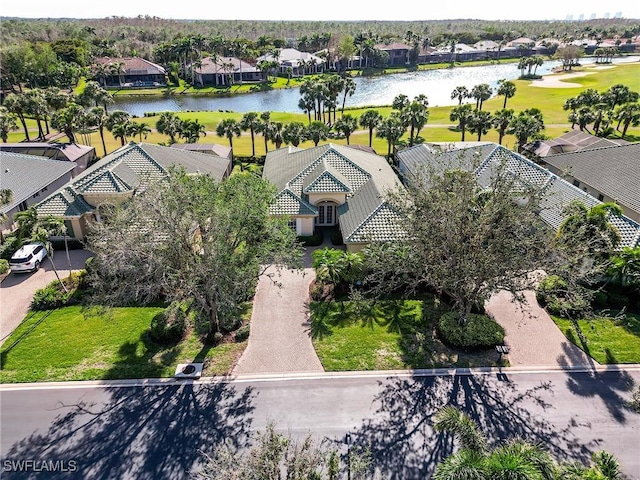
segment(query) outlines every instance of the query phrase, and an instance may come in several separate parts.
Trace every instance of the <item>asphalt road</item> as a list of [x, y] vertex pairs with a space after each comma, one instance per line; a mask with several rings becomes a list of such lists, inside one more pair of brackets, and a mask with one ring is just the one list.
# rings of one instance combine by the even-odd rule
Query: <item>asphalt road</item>
[[[96, 478], [185, 479], [201, 460], [200, 450], [208, 452], [223, 441], [244, 447], [251, 435], [273, 420], [278, 429], [300, 437], [312, 432], [317, 439], [326, 438], [340, 442], [349, 431], [355, 444], [369, 444], [374, 455], [379, 478], [406, 479], [428, 478], [438, 461], [452, 449], [451, 437], [433, 433], [431, 415], [444, 404], [458, 405], [476, 419], [491, 439], [520, 435], [542, 443], [560, 459], [588, 460], [592, 452], [603, 449], [615, 454], [630, 479], [640, 479], [640, 415], [626, 409], [625, 402], [640, 379], [640, 367], [624, 371], [601, 371], [595, 374], [563, 371], [435, 376], [346, 375], [341, 377], [319, 374], [310, 380], [294, 377], [177, 384], [173, 381], [157, 384], [122, 386], [65, 385], [30, 388], [7, 385], [0, 387], [2, 433], [0, 448], [2, 478]], [[32, 477], [13, 470], [28, 459], [41, 470], [43, 460], [64, 473], [45, 472]]]

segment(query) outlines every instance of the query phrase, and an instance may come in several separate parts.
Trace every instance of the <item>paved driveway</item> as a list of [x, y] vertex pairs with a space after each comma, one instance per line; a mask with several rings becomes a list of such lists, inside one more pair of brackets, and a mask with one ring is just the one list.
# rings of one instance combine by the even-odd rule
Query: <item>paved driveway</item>
[[594, 360], [568, 340], [556, 325], [544, 309], [540, 307], [535, 297], [535, 291], [525, 291], [526, 303], [521, 305], [512, 302], [510, 293], [503, 291], [493, 296], [486, 305], [486, 310], [505, 330], [505, 341], [510, 347], [509, 359], [511, 366], [538, 366], [599, 365]]
[[[306, 268], [299, 270], [282, 270], [280, 276], [276, 275], [273, 279], [263, 276], [259, 281], [253, 305], [250, 335], [248, 345], [232, 373], [241, 374], [298, 372], [320, 372], [324, 370], [312, 344], [309, 332], [310, 327], [308, 310], [309, 286], [315, 275], [313, 268]], [[278, 282], [281, 286], [276, 285], [274, 281]]]
[[[2, 344], [15, 328], [20, 324], [27, 314], [33, 296], [36, 290], [44, 287], [56, 279], [54, 271], [48, 258], [38, 271], [33, 273], [11, 273], [0, 283], [0, 344]], [[56, 251], [54, 258], [56, 267], [61, 278], [68, 276], [71, 271], [76, 271], [84, 268], [85, 261], [92, 255], [88, 250], [69, 250], [70, 266], [64, 251]]]

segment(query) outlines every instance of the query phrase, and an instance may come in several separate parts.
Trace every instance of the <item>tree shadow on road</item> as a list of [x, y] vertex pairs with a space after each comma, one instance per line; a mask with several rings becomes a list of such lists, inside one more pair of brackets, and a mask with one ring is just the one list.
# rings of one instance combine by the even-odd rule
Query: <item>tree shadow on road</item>
[[[49, 472], [46, 478], [101, 478], [174, 479], [189, 478], [189, 472], [199, 464], [202, 458], [201, 451], [209, 453], [223, 441], [235, 447], [245, 447], [250, 436], [249, 429], [253, 410], [252, 401], [255, 396], [250, 387], [240, 392], [224, 382], [196, 386], [192, 384], [179, 385], [108, 388], [109, 400], [103, 403], [84, 401], [69, 405], [59, 405], [60, 414], [53, 420], [46, 431], [38, 431], [12, 445], [3, 460], [22, 460], [29, 459], [76, 462], [78, 469], [75, 473]], [[3, 478], [24, 478], [25, 472], [3, 472]]]
[[559, 359], [560, 365], [566, 369], [568, 387], [571, 392], [582, 397], [600, 398], [609, 413], [618, 423], [625, 424], [627, 420], [627, 413], [630, 413], [624, 393], [630, 394], [633, 389], [635, 382], [629, 373], [615, 369], [616, 360], [610, 350], [606, 349], [607, 361], [607, 367], [604, 371], [593, 368], [589, 371], [571, 370], [572, 365], [579, 365], [579, 363], [573, 364], [571, 355], [573, 344], [563, 344], [566, 356]]
[[370, 447], [378, 472], [382, 478], [397, 479], [423, 479], [431, 476], [437, 464], [453, 451], [453, 440], [450, 435], [436, 433], [433, 429], [433, 415], [445, 405], [453, 405], [465, 412], [478, 423], [489, 439], [496, 440], [518, 436], [533, 442], [539, 442], [558, 457], [587, 461], [596, 443], [582, 444], [572, 432], [580, 423], [574, 418], [564, 427], [554, 425], [545, 419], [544, 412], [552, 407], [549, 402], [553, 395], [553, 388], [550, 382], [544, 382], [525, 390], [517, 387], [508, 379], [507, 375], [501, 374], [498, 380], [487, 375], [460, 375], [452, 377], [432, 377], [405, 379], [394, 379], [381, 385], [382, 389], [375, 402], [380, 405], [377, 412], [353, 433], [355, 444]]

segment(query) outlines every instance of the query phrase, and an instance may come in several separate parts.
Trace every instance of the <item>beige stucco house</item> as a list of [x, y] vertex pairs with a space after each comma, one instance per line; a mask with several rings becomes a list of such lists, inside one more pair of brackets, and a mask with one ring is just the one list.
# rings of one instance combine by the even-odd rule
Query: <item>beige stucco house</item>
[[339, 228], [348, 251], [358, 251], [371, 241], [391, 241], [400, 235], [395, 212], [388, 202], [388, 193], [403, 188], [398, 178], [384, 157], [367, 150], [340, 145], [328, 144], [308, 149], [289, 147], [269, 152], [266, 156], [263, 177], [276, 185], [278, 191], [275, 203], [271, 206], [271, 214], [289, 217], [290, 225], [301, 236], [312, 235], [318, 227], [332, 227]]

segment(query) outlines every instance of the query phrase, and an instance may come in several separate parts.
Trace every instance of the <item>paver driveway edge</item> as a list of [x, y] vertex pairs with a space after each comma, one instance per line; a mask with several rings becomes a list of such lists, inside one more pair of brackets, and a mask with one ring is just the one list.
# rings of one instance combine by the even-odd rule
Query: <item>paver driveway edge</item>
[[323, 372], [324, 370], [311, 341], [309, 317], [309, 286], [316, 276], [312, 268], [297, 270], [282, 270], [278, 275], [272, 267], [268, 272], [275, 275], [272, 279], [266, 276], [260, 277], [254, 298], [248, 346], [232, 371], [232, 375], [269, 373], [302, 372]]

